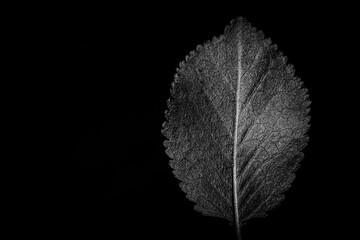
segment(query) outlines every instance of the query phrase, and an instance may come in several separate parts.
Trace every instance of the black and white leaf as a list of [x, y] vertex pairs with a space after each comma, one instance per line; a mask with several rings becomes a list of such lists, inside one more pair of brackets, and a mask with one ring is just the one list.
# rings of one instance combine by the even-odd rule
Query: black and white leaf
[[246, 221], [253, 218], [266, 216], [267, 212], [281, 203], [284, 198], [284, 192], [289, 189], [295, 177], [294, 173], [303, 157], [302, 149], [307, 145], [308, 139], [310, 101], [300, 78], [296, 77], [294, 67], [287, 63], [287, 59], [270, 39], [266, 39], [263, 33], [252, 26], [246, 19], [239, 17], [231, 22], [225, 29], [224, 34], [198, 47], [186, 57], [186, 61], [180, 63], [171, 91], [171, 97], [168, 101], [167, 121], [164, 123], [162, 132], [168, 140], [164, 143], [167, 155], [171, 158], [170, 165], [175, 176], [181, 181], [180, 186], [190, 200], [196, 203], [194, 209], [205, 215], [227, 219], [236, 228], [238, 239], [241, 238], [240, 230]]

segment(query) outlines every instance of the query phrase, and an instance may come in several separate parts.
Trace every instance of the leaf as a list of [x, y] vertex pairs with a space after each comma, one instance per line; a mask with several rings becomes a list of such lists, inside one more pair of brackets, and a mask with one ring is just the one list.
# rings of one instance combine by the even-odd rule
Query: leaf
[[205, 215], [228, 219], [236, 228], [238, 239], [241, 238], [240, 229], [247, 220], [258, 217], [264, 217], [269, 210], [277, 206], [284, 198], [284, 192], [289, 189], [295, 177], [294, 173], [303, 157], [302, 149], [307, 145], [308, 139], [306, 134], [309, 127], [309, 107], [311, 103], [308, 99], [307, 90], [303, 88], [301, 80], [294, 76], [294, 68], [271, 41], [265, 38], [262, 32], [255, 29], [243, 18], [239, 17], [231, 22], [223, 35], [196, 48], [178, 68], [171, 90], [171, 97], [168, 101], [168, 110], [162, 132], [167, 139], [164, 144], [175, 176], [181, 181], [180, 186], [190, 200], [196, 203], [195, 209]]

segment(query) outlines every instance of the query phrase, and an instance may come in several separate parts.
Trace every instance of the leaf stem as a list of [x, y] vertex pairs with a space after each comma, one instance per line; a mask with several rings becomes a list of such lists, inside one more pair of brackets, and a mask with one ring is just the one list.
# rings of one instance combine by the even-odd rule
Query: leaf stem
[[237, 240], [241, 240], [242, 239], [241, 236], [240, 225], [239, 227], [238, 223], [236, 223], [236, 228]]

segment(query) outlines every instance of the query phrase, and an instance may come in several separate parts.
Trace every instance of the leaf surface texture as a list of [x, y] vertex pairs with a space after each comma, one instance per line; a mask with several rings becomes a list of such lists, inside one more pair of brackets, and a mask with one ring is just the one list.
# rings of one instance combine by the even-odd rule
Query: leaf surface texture
[[302, 149], [307, 145], [308, 139], [310, 101], [306, 89], [302, 87], [302, 82], [295, 74], [294, 67], [287, 63], [287, 59], [271, 40], [265, 38], [263, 33], [255, 29], [242, 17], [233, 20], [226, 28], [223, 35], [196, 47], [179, 67], [172, 86], [166, 117], [162, 132], [167, 139], [165, 142], [166, 152], [171, 159], [170, 164], [174, 174], [180, 181], [180, 187], [186, 194], [187, 198], [196, 203], [194, 209], [205, 215], [223, 218], [235, 224], [240, 239], [240, 229], [247, 220], [257, 217], [264, 217], [269, 210], [277, 206], [284, 198], [284, 193], [291, 185], [295, 177], [294, 173], [303, 157]]

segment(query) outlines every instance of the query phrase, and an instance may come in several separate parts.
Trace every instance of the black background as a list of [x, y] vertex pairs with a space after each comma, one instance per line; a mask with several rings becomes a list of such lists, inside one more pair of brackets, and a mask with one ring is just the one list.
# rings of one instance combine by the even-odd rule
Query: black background
[[297, 172], [297, 177], [281, 206], [271, 211], [266, 218], [251, 220], [244, 226], [242, 234], [244, 239], [321, 239], [330, 234], [331, 221], [338, 212], [333, 206], [334, 202], [333, 189], [340, 189], [333, 175], [332, 159], [339, 157], [336, 152], [324, 155], [331, 146], [324, 143], [337, 130], [329, 131], [329, 123], [323, 119], [333, 107], [325, 90], [331, 79], [323, 75], [336, 67], [329, 59], [336, 34], [341, 26], [335, 18], [321, 8], [290, 6], [286, 9], [264, 6], [215, 7], [211, 11], [191, 6], [145, 6], [139, 3], [139, 7], [113, 6], [102, 8], [95, 6], [68, 7], [71, 11], [48, 10], [45, 17], [39, 18], [36, 30], [31, 30], [31, 35], [38, 36], [36, 45], [41, 47], [42, 75], [47, 82], [39, 84], [47, 97], [41, 99], [47, 116], [43, 123], [48, 126], [50, 144], [49, 165], [56, 165], [47, 171], [51, 184], [40, 191], [47, 196], [43, 203], [47, 207], [45, 220], [51, 235], [70, 235], [80, 237], [98, 237], [102, 239], [234, 239], [233, 228], [224, 220], [203, 216], [193, 210], [193, 203], [186, 199], [170, 169], [163, 145], [164, 138], [161, 133], [169, 92], [176, 68], [196, 46], [222, 34], [225, 27], [236, 16], [246, 17], [256, 28], [262, 30], [288, 58], [288, 62], [295, 66], [297, 76], [301, 77], [312, 101], [310, 139], [301, 168]]

